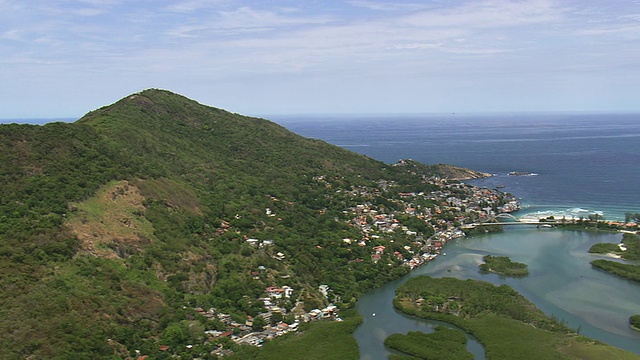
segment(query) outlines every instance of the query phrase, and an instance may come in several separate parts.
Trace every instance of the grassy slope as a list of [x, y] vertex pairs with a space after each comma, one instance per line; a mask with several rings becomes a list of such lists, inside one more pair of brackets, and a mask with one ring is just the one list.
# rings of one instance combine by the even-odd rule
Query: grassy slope
[[83, 202], [69, 204], [72, 210], [68, 216], [67, 225], [81, 242], [81, 249], [97, 256], [111, 258], [124, 257], [126, 252], [138, 251], [147, 243], [154, 239], [154, 232], [153, 225], [143, 216], [144, 210], [143, 199], [139, 189], [127, 181], [113, 181], [100, 189], [95, 196]]

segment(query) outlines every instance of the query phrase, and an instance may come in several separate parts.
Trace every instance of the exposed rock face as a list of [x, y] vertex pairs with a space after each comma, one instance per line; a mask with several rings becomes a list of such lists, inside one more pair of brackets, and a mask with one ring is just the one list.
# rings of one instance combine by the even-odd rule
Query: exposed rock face
[[410, 159], [400, 159], [394, 166], [399, 166], [407, 168], [408, 171], [415, 173], [429, 174], [431, 176], [436, 176], [448, 180], [456, 181], [476, 179], [491, 177], [492, 174], [477, 171], [452, 165], [446, 164], [425, 165]]
[[464, 180], [479, 179], [493, 176], [489, 173], [485, 173], [469, 169], [445, 164], [435, 164], [437, 165], [432, 165], [434, 172], [440, 174], [438, 175], [449, 180], [458, 180], [456, 181]]

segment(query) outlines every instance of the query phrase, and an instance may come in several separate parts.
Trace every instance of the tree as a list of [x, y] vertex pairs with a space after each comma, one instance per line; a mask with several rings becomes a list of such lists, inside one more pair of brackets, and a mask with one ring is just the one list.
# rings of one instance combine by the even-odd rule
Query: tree
[[588, 217], [590, 222], [594, 222], [596, 224], [596, 228], [599, 222], [602, 222], [606, 219], [600, 214], [596, 213], [594, 214], [590, 214]]
[[271, 314], [271, 325], [275, 325], [282, 321], [283, 321], [284, 318], [282, 314], [278, 312], [275, 312]]
[[262, 331], [267, 324], [264, 318], [260, 316], [253, 318], [253, 322], [252, 329], [255, 331]]
[[188, 338], [188, 332], [184, 325], [180, 322], [176, 323], [171, 323], [165, 330], [162, 337], [163, 341], [170, 345], [176, 345], [184, 343]]

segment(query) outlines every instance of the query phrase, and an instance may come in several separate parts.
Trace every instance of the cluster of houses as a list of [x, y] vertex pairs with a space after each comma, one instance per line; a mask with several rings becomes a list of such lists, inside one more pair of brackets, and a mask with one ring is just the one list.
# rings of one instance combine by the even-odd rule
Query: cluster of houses
[[[360, 239], [343, 238], [343, 243], [354, 246], [371, 246], [371, 261], [378, 262], [385, 256], [393, 256], [411, 269], [415, 268], [431, 260], [440, 254], [447, 241], [464, 236], [463, 228], [465, 221], [476, 221], [483, 218], [490, 218], [500, 212], [511, 212], [519, 209], [519, 204], [516, 199], [498, 191], [475, 187], [457, 183], [451, 184], [437, 178], [427, 180], [438, 185], [439, 190], [428, 193], [399, 192], [388, 200], [394, 203], [397, 210], [372, 205], [373, 201], [354, 205], [344, 211], [351, 225], [360, 229], [362, 235]], [[325, 319], [341, 321], [336, 307], [332, 305], [322, 309], [315, 309], [305, 312], [299, 306], [289, 312], [282, 305], [282, 301], [290, 300], [295, 290], [288, 286], [270, 286], [265, 289], [265, 296], [259, 299], [264, 305], [265, 311], [255, 317], [261, 317], [267, 325], [258, 330], [254, 325], [255, 318], [248, 317], [244, 323], [235, 322], [230, 315], [220, 313], [213, 309], [206, 310], [199, 308], [194, 309], [206, 318], [219, 320], [226, 325], [225, 331], [212, 330], [206, 331], [207, 338], [214, 340], [225, 336], [238, 344], [260, 346], [264, 341], [298, 330], [299, 323]], [[360, 186], [341, 193], [358, 199], [380, 197], [393, 190], [393, 182], [381, 180], [375, 190]], [[423, 221], [435, 231], [427, 239], [417, 231], [403, 224], [398, 218], [404, 218], [408, 216], [414, 217]], [[392, 252], [390, 244], [385, 243], [386, 235], [402, 233], [412, 240], [410, 245]], [[256, 248], [263, 248], [275, 245], [272, 240], [262, 240], [254, 238], [245, 238], [245, 242]], [[272, 314], [279, 314], [283, 320], [286, 314], [290, 323], [281, 321], [272, 322]], [[327, 285], [321, 285], [318, 290], [327, 298], [331, 291]], [[331, 185], [324, 176], [318, 176], [313, 179], [323, 183], [330, 189]], [[284, 253], [278, 252], [271, 256], [281, 262], [286, 258]], [[222, 222], [219, 231], [227, 231], [229, 223]], [[264, 210], [267, 216], [275, 216], [274, 212], [268, 208]], [[218, 356], [225, 355], [229, 350], [220, 348]], [[260, 272], [251, 272], [254, 279], [260, 279]], [[432, 206], [419, 206], [427, 202]], [[362, 258], [352, 261], [364, 261]]]
[[[269, 239], [265, 240], [261, 240], [253, 238], [248, 238], [244, 241], [254, 247], [260, 248], [264, 248], [269, 246], [274, 245], [274, 241]], [[285, 254], [281, 252], [277, 252], [273, 257], [275, 259], [281, 261], [285, 259], [286, 258]]]
[[[325, 319], [336, 321], [343, 321], [338, 315], [338, 309], [335, 305], [331, 304], [322, 309], [314, 309], [307, 312], [296, 313], [295, 320], [289, 324], [282, 320], [272, 325], [266, 325], [257, 331], [254, 326], [255, 318], [248, 316], [244, 323], [239, 323], [233, 319], [231, 315], [218, 312], [213, 307], [206, 311], [202, 308], [193, 308], [198, 313], [208, 319], [220, 321], [226, 325], [225, 331], [213, 330], [205, 331], [205, 335], [212, 341], [221, 338], [228, 338], [238, 344], [261, 347], [264, 341], [296, 331], [301, 323]], [[256, 318], [261, 317], [266, 324], [270, 324], [274, 313], [286, 315], [288, 310], [277, 306], [278, 300], [291, 298], [295, 289], [288, 286], [277, 287], [271, 286], [265, 289], [266, 296], [260, 299], [264, 304], [266, 312], [258, 314]], [[228, 349], [221, 347], [214, 351], [213, 355], [222, 356], [232, 354]], [[319, 290], [326, 298], [331, 290], [327, 285], [320, 285]]]
[[[296, 320], [290, 324], [281, 321], [274, 325], [267, 325], [263, 327], [262, 331], [246, 331], [251, 328], [247, 324], [252, 322], [249, 318], [246, 323], [245, 331], [235, 334], [232, 333], [228, 335], [234, 343], [260, 347], [264, 341], [293, 332], [296, 332], [301, 322], [308, 322], [323, 319], [327, 319], [337, 321], [343, 321], [338, 315], [338, 309], [335, 305], [330, 305], [322, 309], [314, 309], [308, 312], [298, 316]], [[266, 314], [259, 314], [267, 319]], [[222, 333], [227, 335], [228, 333]]]
[[610, 226], [614, 226], [623, 229], [628, 229], [624, 232], [634, 233], [635, 234], [640, 234], [640, 231], [637, 231], [640, 227], [638, 224], [639, 223], [629, 222], [613, 221], [609, 221], [605, 223]]
[[274, 244], [273, 240], [261, 240], [253, 238], [247, 238], [245, 241], [249, 244], [255, 247], [261, 248], [273, 245]]
[[[356, 205], [343, 212], [351, 215], [349, 222], [352, 226], [358, 227], [363, 233], [362, 239], [356, 240], [348, 238], [343, 239], [344, 243], [360, 246], [367, 246], [369, 241], [378, 239], [386, 233], [401, 231], [408, 236], [414, 236], [415, 248], [405, 247], [406, 252], [412, 256], [406, 256], [396, 250], [393, 255], [412, 269], [431, 260], [440, 253], [444, 244], [453, 239], [466, 236], [463, 230], [465, 222], [491, 218], [500, 213], [508, 213], [518, 210], [520, 205], [516, 197], [493, 190], [470, 186], [458, 183], [450, 184], [438, 178], [428, 180], [439, 185], [439, 190], [428, 193], [400, 192], [394, 201], [400, 205], [401, 211], [389, 211], [379, 207], [373, 206], [371, 202]], [[415, 231], [405, 226], [397, 219], [398, 215], [410, 215], [422, 220], [434, 229], [434, 234], [426, 239]], [[377, 196], [381, 194], [381, 190], [375, 189], [371, 190], [364, 187], [360, 187], [350, 190], [352, 196]], [[380, 261], [385, 252], [385, 246], [379, 245], [372, 248], [371, 259], [374, 263]], [[427, 200], [433, 202], [433, 207], [426, 207], [420, 208], [413, 205], [418, 202]], [[386, 181], [377, 185], [385, 190], [390, 188], [394, 185]], [[455, 214], [454, 220], [446, 219], [441, 215], [446, 212]]]

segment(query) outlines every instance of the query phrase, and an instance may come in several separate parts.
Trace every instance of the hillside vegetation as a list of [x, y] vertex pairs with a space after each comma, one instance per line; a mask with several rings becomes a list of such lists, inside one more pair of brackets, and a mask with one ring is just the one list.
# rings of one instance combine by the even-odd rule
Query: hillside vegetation
[[[341, 310], [354, 305], [359, 294], [408, 272], [423, 252], [437, 252], [446, 232], [463, 222], [485, 215], [481, 209], [497, 209], [510, 199], [507, 195], [443, 181], [454, 168], [442, 165], [430, 166], [410, 161], [389, 165], [317, 140], [303, 138], [270, 121], [238, 115], [204, 105], [167, 91], [153, 89], [130, 95], [115, 103], [91, 112], [74, 123], [52, 123], [42, 126], [9, 124], [0, 128], [0, 359], [58, 359], [133, 358], [145, 355], [160, 359], [174, 356], [212, 358], [232, 351], [250, 357], [268, 355], [297, 342], [280, 340], [269, 344], [262, 353], [230, 341], [229, 337], [292, 323], [294, 318], [333, 303]], [[306, 334], [324, 334], [323, 325], [311, 325]], [[332, 348], [325, 343], [300, 340], [324, 350]], [[483, 175], [465, 170], [455, 170], [459, 173]], [[342, 343], [356, 346], [350, 339]]]

